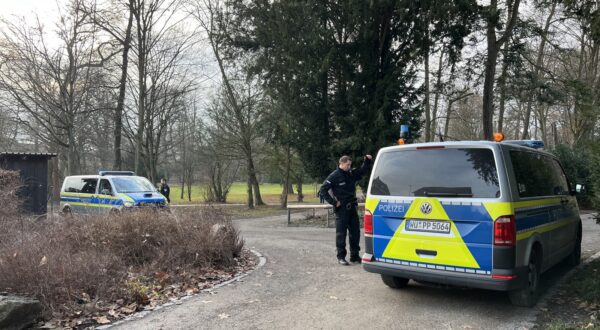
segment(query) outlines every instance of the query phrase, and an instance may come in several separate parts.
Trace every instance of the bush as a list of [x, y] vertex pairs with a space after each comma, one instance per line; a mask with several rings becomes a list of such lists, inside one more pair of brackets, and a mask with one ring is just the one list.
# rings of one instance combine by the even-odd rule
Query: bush
[[559, 158], [569, 180], [572, 185], [579, 184], [585, 185], [587, 191], [577, 194], [578, 203], [580, 207], [589, 208], [597, 208], [598, 204], [594, 199], [596, 189], [600, 187], [600, 183], [595, 182], [594, 173], [594, 166], [595, 158], [591, 145], [579, 146], [572, 148], [566, 145], [560, 145], [552, 152]]
[[0, 206], [0, 223], [4, 220], [13, 218], [17, 216], [21, 205], [17, 196], [18, 189], [21, 187], [19, 172], [0, 169]]
[[118, 299], [135, 302], [142, 290], [130, 280], [130, 274], [134, 272], [152, 278], [156, 272], [163, 271], [185, 270], [190, 271], [210, 267], [222, 268], [232, 266], [242, 250], [243, 242], [229, 220], [218, 210], [208, 209], [199, 213], [187, 213], [177, 217], [156, 212], [124, 213], [119, 216], [75, 216], [68, 218], [53, 218], [38, 222], [24, 220], [22, 225], [9, 225], [18, 221], [0, 223], [0, 291], [31, 295], [39, 299], [44, 306], [45, 316], [50, 316], [54, 312], [68, 312], [74, 310], [77, 301], [114, 301]]

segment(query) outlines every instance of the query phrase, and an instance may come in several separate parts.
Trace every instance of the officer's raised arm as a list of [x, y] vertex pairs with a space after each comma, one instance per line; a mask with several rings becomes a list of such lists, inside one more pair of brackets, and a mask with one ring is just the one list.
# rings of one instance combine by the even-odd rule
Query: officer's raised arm
[[353, 170], [353, 174], [354, 176], [356, 181], [360, 180], [364, 174], [368, 172], [371, 168], [373, 163], [371, 155], [366, 155], [363, 162], [362, 166], [360, 168]]

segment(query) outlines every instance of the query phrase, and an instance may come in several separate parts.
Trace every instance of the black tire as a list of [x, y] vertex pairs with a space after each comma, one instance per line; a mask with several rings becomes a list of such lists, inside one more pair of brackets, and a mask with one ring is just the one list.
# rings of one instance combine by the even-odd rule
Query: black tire
[[570, 255], [566, 258], [567, 264], [572, 267], [575, 267], [579, 265], [581, 261], [581, 251], [582, 231], [581, 224], [579, 224], [578, 229], [578, 231], [574, 248]]
[[381, 275], [382, 281], [389, 287], [395, 289], [401, 289], [406, 287], [409, 281], [409, 279], [403, 278], [387, 275]]
[[539, 297], [540, 289], [541, 255], [536, 248], [531, 253], [531, 254], [528, 266], [528, 280], [524, 288], [508, 292], [511, 303], [516, 306], [527, 307], [533, 307], [537, 302]]

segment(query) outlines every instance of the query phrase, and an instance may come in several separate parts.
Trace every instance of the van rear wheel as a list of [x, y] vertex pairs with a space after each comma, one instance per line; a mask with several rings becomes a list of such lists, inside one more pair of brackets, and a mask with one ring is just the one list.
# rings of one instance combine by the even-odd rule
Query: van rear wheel
[[408, 285], [409, 279], [398, 277], [387, 275], [381, 275], [382, 281], [389, 287], [395, 289], [399, 289], [404, 288]]
[[533, 307], [537, 302], [539, 295], [539, 283], [541, 267], [541, 262], [539, 254], [537, 250], [533, 250], [531, 254], [528, 266], [528, 272], [527, 274], [528, 280], [525, 286], [521, 289], [508, 292], [511, 303], [516, 306], [527, 307]]

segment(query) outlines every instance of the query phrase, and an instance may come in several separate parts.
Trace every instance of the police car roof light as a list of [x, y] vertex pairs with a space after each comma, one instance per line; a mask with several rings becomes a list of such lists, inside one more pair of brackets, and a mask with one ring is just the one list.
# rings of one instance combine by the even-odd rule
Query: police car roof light
[[99, 171], [99, 175], [102, 176], [112, 175], [121, 176], [135, 176], [135, 172], [131, 171]]
[[524, 146], [536, 149], [540, 149], [544, 148], [544, 142], [540, 140], [505, 140], [504, 143], [508, 143], [513, 144]]

